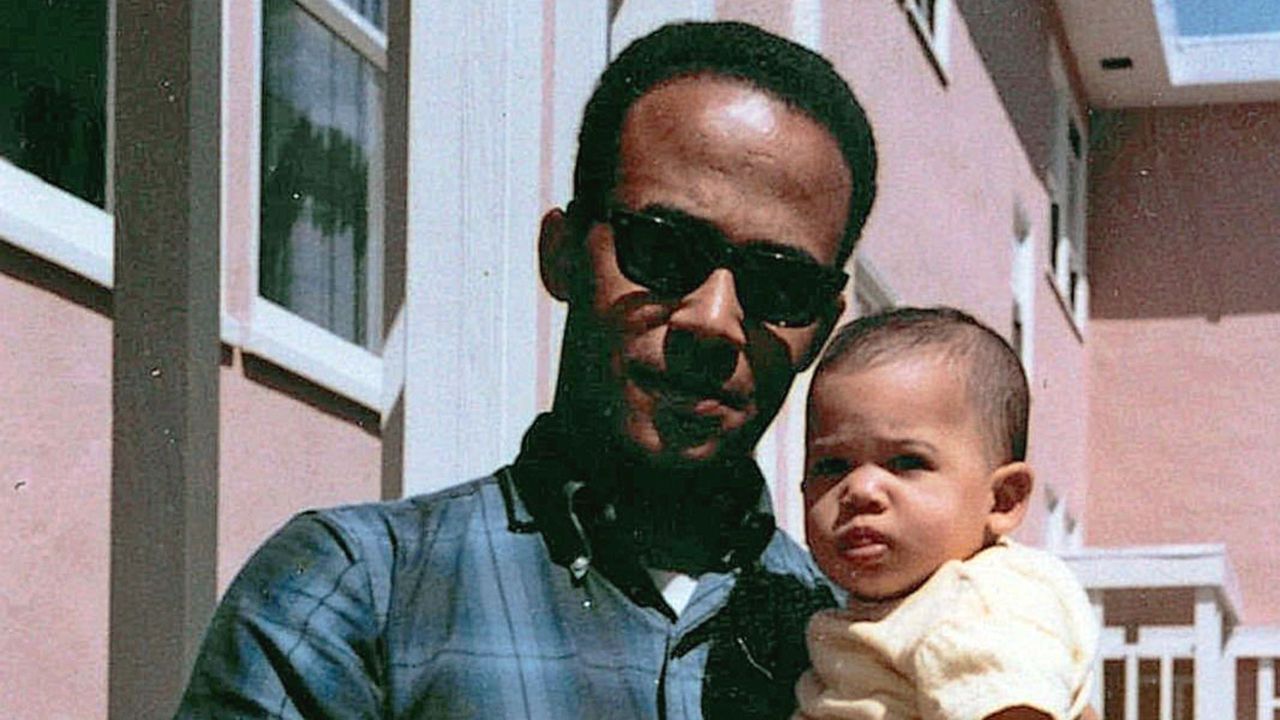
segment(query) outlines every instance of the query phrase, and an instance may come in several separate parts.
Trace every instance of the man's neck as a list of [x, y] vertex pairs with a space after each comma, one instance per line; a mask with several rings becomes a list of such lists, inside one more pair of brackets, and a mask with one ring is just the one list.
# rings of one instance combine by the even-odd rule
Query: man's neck
[[[693, 466], [666, 467], [646, 462], [641, 455], [618, 448], [618, 443], [579, 428], [600, 428], [600, 423], [581, 423], [557, 414], [539, 419], [538, 435], [543, 451], [565, 467], [555, 482], [577, 481], [587, 484], [593, 510], [609, 514], [609, 523], [626, 535], [626, 552], [644, 567], [696, 575], [740, 561], [743, 557], [729, 558], [731, 552], [757, 554], [772, 529], [772, 517], [758, 511], [765, 485], [752, 459], [745, 457]], [[581, 518], [590, 533], [602, 529], [597, 517]]]

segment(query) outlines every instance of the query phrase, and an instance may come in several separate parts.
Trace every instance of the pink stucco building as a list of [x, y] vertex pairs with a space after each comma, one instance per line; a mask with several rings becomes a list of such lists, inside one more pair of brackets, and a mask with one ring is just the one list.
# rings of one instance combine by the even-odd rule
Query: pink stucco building
[[[627, 41], [672, 18], [747, 19], [824, 52], [851, 83], [877, 130], [880, 193], [851, 269], [853, 312], [900, 304], [957, 304], [1005, 332], [1021, 353], [1033, 384], [1031, 459], [1039, 474], [1034, 508], [1020, 539], [1062, 553], [1084, 581], [1106, 628], [1095, 705], [1108, 720], [1275, 717], [1280, 617], [1271, 589], [1280, 581], [1280, 546], [1272, 527], [1280, 502], [1267, 484], [1280, 458], [1280, 391], [1269, 376], [1280, 356], [1280, 16], [1205, 27], [1176, 0], [653, 0], [433, 3], [369, 0], [180, 1], [152, 13], [106, 1], [68, 6], [23, 0], [0, 23], [0, 45], [19, 48], [11, 82], [0, 87], [0, 518], [0, 718], [164, 717], [172, 709], [211, 606], [252, 549], [292, 514], [309, 507], [393, 497], [440, 488], [489, 471], [512, 458], [527, 422], [551, 401], [563, 312], [539, 286], [534, 245], [540, 214], [567, 201], [579, 112], [601, 68]], [[804, 377], [758, 452], [782, 525], [799, 532]]]

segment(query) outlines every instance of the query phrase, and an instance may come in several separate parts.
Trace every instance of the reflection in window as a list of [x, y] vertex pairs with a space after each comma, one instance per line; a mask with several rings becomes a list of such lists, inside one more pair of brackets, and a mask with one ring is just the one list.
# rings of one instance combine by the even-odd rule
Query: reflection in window
[[107, 1], [51, 2], [47, 0], [1, 0], [0, 5], [0, 156], [50, 183], [101, 207], [105, 201], [105, 122], [107, 13]]
[[[382, 288], [383, 164], [383, 80], [381, 72], [339, 37], [291, 0], [267, 0], [264, 7], [261, 234], [259, 287], [262, 296], [358, 345], [377, 351], [380, 341]], [[373, 14], [367, 19], [378, 24], [385, 11], [377, 0], [346, 0], [346, 4]]]

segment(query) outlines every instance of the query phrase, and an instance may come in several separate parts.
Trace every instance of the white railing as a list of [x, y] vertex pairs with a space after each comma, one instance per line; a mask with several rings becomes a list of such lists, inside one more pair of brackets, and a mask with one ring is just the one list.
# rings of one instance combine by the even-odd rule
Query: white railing
[[[1142, 626], [1137, 628], [1137, 642], [1127, 643], [1125, 628], [1105, 627], [1100, 640], [1099, 671], [1110, 661], [1123, 662], [1124, 705], [1120, 717], [1104, 715], [1102, 720], [1190, 720], [1202, 718], [1193, 707], [1184, 707], [1180, 702], [1179, 683], [1184, 681], [1174, 673], [1176, 661], [1185, 661], [1195, 668], [1196, 632], [1193, 626], [1164, 627]], [[1257, 660], [1254, 701], [1256, 720], [1273, 720], [1280, 707], [1280, 699], [1276, 695], [1276, 668], [1280, 653], [1280, 628], [1239, 627], [1223, 647], [1221, 672], [1216, 674], [1192, 673], [1194, 692], [1197, 697], [1220, 700], [1218, 713], [1227, 718], [1238, 717], [1232, 708], [1245, 701], [1246, 697], [1236, 697], [1230, 708], [1224, 704], [1237, 692], [1236, 669], [1238, 660]], [[1151, 717], [1140, 713], [1141, 661], [1158, 662], [1158, 697], [1157, 716]], [[1094, 704], [1101, 714], [1105, 711], [1104, 690], [1105, 678], [1098, 672]], [[1216, 720], [1217, 713], [1209, 719]]]

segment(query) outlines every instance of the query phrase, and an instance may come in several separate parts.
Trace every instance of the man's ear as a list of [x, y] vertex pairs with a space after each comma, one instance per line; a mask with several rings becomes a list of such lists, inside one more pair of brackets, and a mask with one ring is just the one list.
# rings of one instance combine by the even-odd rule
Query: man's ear
[[1034, 487], [1033, 469], [1026, 462], [1016, 461], [1001, 466], [992, 473], [990, 480], [993, 498], [987, 524], [989, 532], [996, 535], [1007, 535], [1016, 529], [1021, 523], [1029, 507], [1031, 494]]
[[583, 259], [583, 242], [579, 235], [577, 224], [570, 215], [560, 208], [553, 208], [544, 215], [541, 222], [538, 247], [541, 278], [544, 286], [553, 297], [563, 302], [570, 301], [576, 281], [584, 269], [580, 266]]
[[815, 332], [808, 349], [802, 358], [798, 372], [804, 371], [816, 360], [839, 319], [843, 316], [846, 305], [845, 295], [840, 293], [827, 311], [816, 322]]

